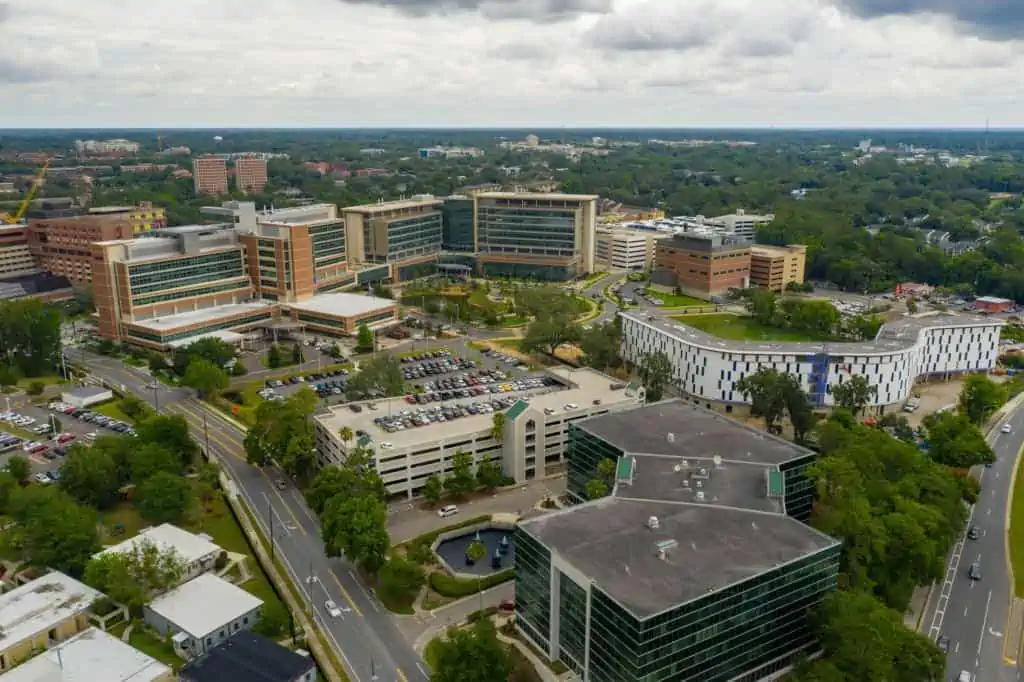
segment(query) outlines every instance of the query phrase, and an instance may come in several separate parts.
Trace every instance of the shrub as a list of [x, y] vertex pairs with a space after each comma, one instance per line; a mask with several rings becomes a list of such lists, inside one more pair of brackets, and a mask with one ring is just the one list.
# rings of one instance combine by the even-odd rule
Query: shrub
[[497, 613], [499, 609], [495, 605], [484, 609], [473, 612], [466, 619], [468, 623], [473, 623], [483, 618], [489, 617]]
[[45, 388], [45, 384], [41, 381], [32, 381], [27, 388], [27, 392], [29, 395], [36, 396], [42, 394]]
[[431, 589], [442, 596], [454, 598], [460, 598], [474, 594], [481, 590], [485, 590], [514, 578], [514, 569], [508, 569], [480, 580], [474, 579], [466, 580], [457, 578], [442, 572], [435, 572], [430, 574], [429, 581]]
[[215, 569], [219, 571], [223, 569], [227, 566], [228, 562], [228, 557], [227, 552], [221, 551], [217, 556], [215, 560], [214, 565]]

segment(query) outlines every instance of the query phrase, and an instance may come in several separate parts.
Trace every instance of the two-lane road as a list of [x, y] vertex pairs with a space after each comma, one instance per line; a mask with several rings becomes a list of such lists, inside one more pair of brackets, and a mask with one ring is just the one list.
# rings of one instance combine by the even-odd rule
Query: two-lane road
[[[949, 639], [946, 680], [956, 680], [961, 671], [968, 671], [979, 682], [1017, 682], [1019, 675], [1017, 656], [1019, 642], [1007, 642], [1005, 637], [1013, 588], [1009, 575], [1007, 537], [1008, 505], [1015, 460], [1024, 445], [1024, 409], [1017, 408], [1002, 423], [1010, 423], [1011, 433], [1004, 433], [998, 427], [989, 439], [998, 460], [989, 468], [979, 467], [976, 472], [982, 484], [981, 496], [971, 512], [968, 529], [955, 546], [942, 583], [933, 591], [923, 624], [925, 633], [933, 639], [943, 636]], [[968, 573], [972, 564], [976, 564], [980, 575], [978, 580], [970, 578]], [[976, 528], [978, 539], [969, 539], [970, 528]]]

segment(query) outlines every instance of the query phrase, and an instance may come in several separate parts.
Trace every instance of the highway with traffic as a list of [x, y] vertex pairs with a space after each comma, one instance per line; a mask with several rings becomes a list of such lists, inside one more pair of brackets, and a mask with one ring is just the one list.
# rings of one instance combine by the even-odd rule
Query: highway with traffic
[[1014, 591], [1009, 565], [1008, 542], [1009, 502], [1017, 456], [1024, 445], [1024, 409], [1016, 407], [1000, 422], [988, 439], [998, 457], [992, 467], [979, 467], [973, 472], [982, 483], [981, 495], [971, 511], [967, 528], [953, 549], [943, 581], [935, 586], [927, 605], [922, 623], [925, 634], [947, 647], [947, 680], [958, 680], [963, 670], [971, 675], [971, 682], [1015, 682], [1020, 679], [1019, 658], [1020, 630], [1009, 623]]
[[[188, 422], [193, 436], [222, 467], [251, 511], [266, 538], [271, 541], [274, 553], [304, 597], [307, 610], [320, 625], [326, 637], [344, 661], [346, 671], [353, 682], [425, 682], [430, 678], [426, 665], [400, 633], [386, 610], [360, 580], [353, 565], [343, 559], [326, 557], [319, 522], [300, 493], [281, 472], [273, 468], [261, 469], [246, 463], [243, 445], [244, 431], [192, 396], [191, 390], [155, 384], [147, 373], [116, 360], [74, 349], [67, 358], [83, 362], [94, 375], [125, 391], [133, 393], [166, 413], [182, 415]], [[328, 600], [337, 605], [336, 609], [327, 609]]]

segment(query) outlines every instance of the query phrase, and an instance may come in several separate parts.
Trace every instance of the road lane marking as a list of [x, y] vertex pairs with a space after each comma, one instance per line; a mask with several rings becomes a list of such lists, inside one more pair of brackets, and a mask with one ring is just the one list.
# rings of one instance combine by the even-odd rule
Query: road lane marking
[[979, 658], [984, 640], [987, 623], [987, 619], [992, 597], [992, 590], [989, 590], [984, 613], [982, 626], [977, 651]]
[[[397, 674], [400, 681], [401, 682], [407, 682], [407, 679], [405, 675], [401, 669], [396, 667], [396, 674]], [[417, 667], [419, 667], [419, 664], [417, 664]], [[422, 667], [421, 669], [421, 673], [422, 671]]]
[[273, 507], [270, 498], [265, 491], [262, 494], [274, 517], [276, 517], [278, 524], [285, 530], [285, 534], [291, 536], [290, 528], [290, 524], [286, 524], [277, 511]]
[[362, 613], [348, 592], [338, 578], [334, 570], [333, 569], [329, 569], [331, 576], [344, 596], [358, 616], [363, 617]]
[[351, 568], [348, 572], [350, 576], [359, 588], [363, 595], [374, 609], [375, 611], [379, 612], [379, 608], [370, 594], [366, 589], [358, 578], [354, 571]]

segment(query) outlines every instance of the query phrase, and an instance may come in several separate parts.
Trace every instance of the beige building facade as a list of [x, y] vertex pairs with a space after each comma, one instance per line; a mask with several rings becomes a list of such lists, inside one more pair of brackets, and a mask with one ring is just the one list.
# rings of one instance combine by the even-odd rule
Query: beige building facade
[[758, 245], [750, 248], [750, 284], [779, 293], [784, 291], [789, 283], [803, 284], [805, 275], [807, 246], [802, 245], [774, 246]]

